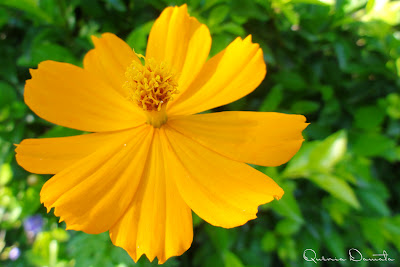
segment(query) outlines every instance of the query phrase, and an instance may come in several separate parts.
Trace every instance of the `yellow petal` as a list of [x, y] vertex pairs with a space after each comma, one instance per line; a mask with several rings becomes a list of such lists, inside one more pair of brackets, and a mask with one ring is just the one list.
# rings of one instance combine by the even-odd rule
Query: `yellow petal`
[[263, 57], [263, 53], [258, 44], [252, 43], [250, 35], [245, 39], [237, 38], [224, 50], [206, 62], [202, 69], [195, 79], [176, 101], [172, 102], [169, 111], [168, 115], [184, 115], [197, 113], [230, 103], [252, 92], [261, 82], [264, 78], [266, 73], [266, 66]]
[[92, 73], [70, 64], [51, 61], [45, 61], [40, 63], [38, 69], [31, 71], [32, 79], [26, 81], [24, 96], [25, 102], [36, 114], [44, 119], [56, 124], [85, 131], [95, 132], [119, 130], [141, 125], [145, 120], [144, 115], [136, 109], [132, 103], [124, 98], [109, 86], [101, 81]]
[[107, 143], [113, 140], [115, 137], [114, 133], [96, 133], [92, 134], [88, 134], [68, 137], [56, 138], [30, 139], [23, 140], [16, 148], [16, 158], [19, 165], [29, 172], [41, 174], [55, 174], [70, 166], [99, 149]]
[[275, 197], [279, 199], [283, 194], [283, 191], [272, 179], [244, 163], [231, 160], [208, 149], [185, 136], [166, 126], [165, 132], [170, 144], [170, 149], [175, 152], [168, 159], [168, 169], [174, 179], [175, 179], [179, 192], [184, 200], [194, 212], [206, 221], [213, 225], [228, 228], [239, 226], [256, 217], [259, 205], [272, 201]]
[[165, 147], [161, 138], [159, 129], [155, 129], [155, 133], [150, 153], [147, 162], [146, 168], [137, 191], [133, 200], [126, 212], [110, 231], [110, 236], [114, 245], [124, 248], [129, 254], [135, 262], [145, 253], [151, 262], [157, 256], [159, 263], [165, 262], [169, 257], [180, 255], [190, 247], [192, 241], [193, 235], [191, 211], [182, 199], [175, 185], [170, 173], [164, 163], [169, 154]]
[[200, 23], [194, 18], [189, 16], [186, 4], [179, 7], [170, 7], [166, 8], [155, 22], [150, 32], [146, 54], [146, 58], [153, 58], [159, 62], [167, 62], [175, 72], [181, 74], [178, 81], [180, 93], [185, 91], [187, 87], [199, 72], [207, 59], [211, 45], [211, 37], [208, 29], [205, 25]]
[[54, 214], [60, 217], [60, 221], [65, 221], [68, 229], [79, 230], [87, 233], [96, 234], [109, 230], [122, 215], [127, 208], [135, 193], [141, 178], [153, 133], [153, 127], [146, 125], [114, 134], [114, 139], [104, 144], [95, 152], [55, 175], [45, 183], [40, 193], [41, 201], [49, 210], [54, 207]]
[[304, 128], [308, 125], [305, 121], [305, 117], [301, 115], [291, 115], [279, 113], [247, 112], [220, 112], [214, 113], [178, 117], [172, 118], [168, 121], [168, 125], [177, 131], [189, 137], [210, 149], [232, 159], [253, 164], [267, 166], [277, 166], [287, 162], [299, 149], [304, 139], [301, 133]]
[[129, 45], [112, 33], [104, 33], [100, 39], [92, 35], [92, 38], [95, 48], [89, 51], [84, 58], [84, 69], [96, 75], [100, 79], [104, 81], [115, 90], [125, 97], [129, 94], [122, 86], [126, 80], [125, 75], [126, 68], [132, 63], [133, 60], [140, 62], [140, 61]]

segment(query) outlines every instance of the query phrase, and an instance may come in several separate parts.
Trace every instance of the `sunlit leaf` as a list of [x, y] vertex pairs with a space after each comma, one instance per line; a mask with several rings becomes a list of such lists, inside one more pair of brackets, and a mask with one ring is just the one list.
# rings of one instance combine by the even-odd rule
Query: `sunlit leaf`
[[244, 267], [243, 263], [241, 261], [235, 254], [230, 251], [225, 251], [223, 256], [224, 258], [225, 267]]
[[320, 170], [332, 168], [336, 164], [342, 159], [346, 151], [347, 147], [347, 136], [346, 131], [342, 130], [334, 134], [333, 134], [317, 145], [312, 151], [310, 155], [310, 164], [311, 168], [320, 169]]
[[335, 197], [346, 202], [356, 209], [360, 209], [360, 205], [352, 188], [348, 184], [347, 182], [341, 179], [330, 174], [313, 174], [308, 178], [318, 186], [331, 194]]

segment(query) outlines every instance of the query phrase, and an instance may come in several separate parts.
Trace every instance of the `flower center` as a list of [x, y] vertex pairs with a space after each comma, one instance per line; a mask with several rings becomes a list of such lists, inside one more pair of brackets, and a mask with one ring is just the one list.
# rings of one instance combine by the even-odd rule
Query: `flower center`
[[164, 124], [167, 120], [166, 110], [166, 106], [169, 101], [173, 100], [173, 95], [179, 93], [177, 89], [178, 86], [176, 74], [164, 62], [158, 63], [153, 59], [146, 59], [143, 55], [138, 55], [139, 57], [145, 59], [145, 64], [144, 65], [134, 60], [125, 72], [126, 81], [123, 86], [130, 92], [129, 99], [143, 109], [148, 118], [147, 122], [157, 128]]

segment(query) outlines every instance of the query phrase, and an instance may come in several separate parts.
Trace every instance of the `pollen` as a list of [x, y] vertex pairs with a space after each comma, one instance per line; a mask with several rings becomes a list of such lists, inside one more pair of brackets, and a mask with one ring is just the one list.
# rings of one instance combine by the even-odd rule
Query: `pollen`
[[177, 89], [178, 86], [177, 81], [177, 75], [169, 67], [165, 62], [158, 63], [153, 59], [147, 59], [143, 56], [138, 54], [139, 57], [144, 59], [144, 65], [134, 60], [125, 72], [126, 81], [123, 86], [130, 92], [129, 99], [145, 111], [160, 111], [166, 107], [167, 103], [173, 99], [173, 95], [179, 93]]

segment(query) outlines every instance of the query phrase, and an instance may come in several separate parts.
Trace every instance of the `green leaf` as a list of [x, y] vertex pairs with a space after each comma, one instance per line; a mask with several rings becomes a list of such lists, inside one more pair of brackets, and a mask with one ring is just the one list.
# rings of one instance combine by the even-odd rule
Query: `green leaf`
[[10, 17], [8, 13], [5, 9], [0, 9], [0, 28], [4, 27], [2, 26], [5, 25], [7, 23]]
[[192, 213], [193, 223], [193, 227], [195, 227], [201, 224], [203, 221], [198, 215], [193, 212]]
[[0, 81], [0, 109], [4, 108], [6, 105], [10, 105], [12, 102], [16, 100], [17, 96], [16, 91], [12, 86], [5, 82]]
[[211, 28], [214, 26], [219, 24], [223, 22], [224, 21], [228, 14], [230, 9], [229, 6], [225, 5], [220, 5], [212, 9], [209, 15], [208, 21], [207, 25]]
[[280, 220], [277, 224], [274, 231], [279, 234], [283, 236], [290, 236], [295, 234], [301, 229], [302, 223], [301, 221], [290, 219], [282, 219], [284, 220]]
[[36, 212], [40, 206], [40, 197], [38, 189], [34, 187], [29, 187], [24, 193], [21, 203], [22, 211], [22, 216], [27, 216]]
[[308, 87], [304, 79], [298, 72], [294, 71], [280, 71], [279, 73], [275, 74], [273, 78], [276, 83], [281, 83], [284, 89], [287, 89], [293, 91], [300, 91], [305, 89]]
[[274, 66], [277, 64], [276, 59], [275, 53], [271, 47], [261, 40], [260, 41], [260, 47], [262, 48], [264, 55], [265, 60], [268, 66], [269, 67]]
[[380, 156], [385, 157], [391, 159], [396, 157], [396, 150], [395, 152], [396, 145], [395, 141], [381, 134], [375, 133], [368, 133], [357, 136], [354, 142], [353, 147], [354, 152], [361, 156], [365, 156], [369, 157], [374, 156]]
[[276, 247], [277, 243], [276, 237], [274, 233], [275, 232], [269, 232], [265, 233], [261, 241], [261, 247], [263, 251], [268, 252], [274, 251]]
[[285, 237], [278, 243], [278, 247], [277, 252], [280, 259], [285, 262], [289, 260], [292, 261], [296, 259], [298, 255], [297, 256], [296, 250], [297, 252], [296, 245], [296, 244], [293, 239], [289, 238], [290, 237]]
[[368, 7], [368, 12], [362, 17], [366, 21], [373, 21], [375, 20], [382, 21], [390, 25], [394, 26], [400, 24], [400, 2], [396, 1], [375, 1], [369, 6]]
[[328, 101], [333, 99], [332, 98], [334, 97], [334, 89], [330, 86], [319, 86], [318, 89], [321, 93], [324, 101]]
[[36, 66], [41, 62], [47, 60], [52, 60], [56, 61], [69, 63], [73, 64], [78, 65], [79, 63], [76, 58], [69, 49], [66, 48], [57, 44], [48, 42], [43, 42], [41, 43], [37, 42], [32, 49], [31, 55], [23, 55], [18, 59], [17, 64], [21, 66], [31, 67]]
[[319, 103], [314, 101], [301, 100], [294, 103], [291, 108], [292, 112], [298, 114], [308, 114], [313, 113], [319, 109], [320, 105]]
[[385, 111], [380, 108], [376, 106], [364, 106], [360, 108], [355, 112], [355, 126], [361, 129], [372, 129], [378, 127], [383, 121], [385, 117]]
[[30, 250], [27, 256], [28, 256], [29, 262], [35, 265], [36, 266], [43, 266], [48, 265], [49, 261], [49, 245], [52, 239], [51, 233], [47, 232], [40, 232], [36, 237], [33, 246], [32, 250]]
[[228, 250], [231, 246], [233, 242], [236, 237], [236, 232], [232, 229], [226, 229], [219, 227], [212, 226], [208, 224], [205, 227], [205, 228], [216, 250], [221, 251]]
[[325, 6], [329, 6], [334, 4], [334, 0], [290, 0], [290, 3], [296, 3], [309, 4]]
[[374, 190], [370, 190], [362, 189], [364, 190], [359, 190], [358, 195], [361, 201], [363, 208], [366, 212], [366, 213], [374, 216], [378, 215], [379, 216], [389, 216], [391, 212], [384, 199], [381, 195]]
[[51, 234], [53, 238], [60, 242], [64, 242], [68, 240], [69, 238], [68, 232], [66, 230], [59, 228], [55, 228], [51, 230]]
[[262, 10], [255, 1], [253, 1], [232, 0], [228, 2], [231, 4], [231, 11], [234, 15], [243, 17], [249, 19], [253, 18], [261, 21], [265, 21], [269, 18], [268, 17], [265, 12], [262, 11]]
[[347, 148], [347, 135], [344, 129], [331, 135], [322, 141], [318, 141], [308, 142], [303, 145], [299, 151], [289, 162], [283, 173], [283, 177], [288, 178], [293, 178], [304, 177], [316, 172], [319, 173], [325, 173], [334, 167], [342, 159], [346, 152]]
[[[388, 95], [387, 94], [386, 100], [387, 104], [386, 105], [386, 111], [389, 116], [394, 119], [400, 119], [400, 95], [395, 93], [393, 93]], [[399, 74], [400, 72], [400, 62], [399, 64]]]
[[324, 232], [324, 238], [325, 242], [324, 243], [328, 250], [333, 254], [329, 255], [333, 258], [344, 258], [346, 254], [346, 250], [344, 242], [344, 240], [340, 234], [333, 230], [328, 231], [326, 229]]
[[126, 8], [124, 2], [121, 0], [106, 0], [106, 3], [114, 9], [120, 12], [125, 12], [126, 10]]
[[233, 253], [234, 252], [229, 251], [225, 251], [223, 256], [224, 260], [225, 267], [244, 267], [243, 263], [241, 261], [238, 256]]
[[280, 84], [278, 84], [273, 87], [272, 87], [270, 91], [262, 103], [260, 107], [260, 111], [265, 112], [267, 112], [276, 111], [283, 99], [283, 86]]
[[381, 219], [371, 218], [362, 218], [360, 222], [363, 235], [369, 242], [377, 251], [381, 251], [385, 249], [386, 245], [386, 241], [383, 234], [383, 230], [384, 228], [382, 224], [382, 220]]
[[222, 32], [213, 35], [211, 51], [209, 56], [211, 57], [215, 55], [225, 49], [236, 37], [236, 36], [231, 34], [227, 32]]
[[[11, 110], [9, 106], [5, 106], [1, 109], [0, 110], [0, 122], [6, 121], [10, 116]], [[5, 130], [10, 128], [8, 125], [13, 125], [11, 121], [11, 124], [9, 123], [8, 123], [7, 127], [6, 124], [2, 125], [0, 125], [0, 132], [8, 132], [11, 130]], [[12, 131], [12, 128], [11, 129]]]
[[77, 266], [105, 266], [110, 264], [109, 253], [110, 249], [107, 245], [110, 240], [108, 233], [104, 233], [96, 235], [90, 235], [83, 233], [78, 233], [71, 237], [71, 238], [67, 245], [69, 251], [69, 255], [74, 258]]
[[221, 258], [224, 258], [220, 255], [222, 254], [210, 253], [206, 256], [206, 258], [201, 261], [204, 265], [205, 266], [214, 267], [218, 267], [225, 266], [225, 261]]
[[152, 26], [154, 23], [154, 21], [150, 21], [134, 29], [128, 36], [126, 40], [126, 41], [131, 48], [133, 48], [136, 53], [142, 54], [144, 55], [146, 51], [147, 42], [148, 36]]
[[388, 241], [392, 241], [391, 242], [400, 252], [400, 215], [396, 215], [396, 216], [387, 219], [383, 221], [383, 233]]
[[245, 36], [246, 33], [243, 27], [237, 24], [230, 22], [226, 22], [228, 23], [223, 23], [215, 26], [213, 30], [215, 34], [216, 33], [220, 33], [225, 32], [236, 35], [237, 36]]
[[346, 219], [351, 211], [351, 206], [350, 206], [345, 202], [333, 197], [327, 197], [323, 199], [323, 205], [328, 212], [329, 212], [330, 216], [335, 223], [341, 226], [343, 226], [346, 221]]
[[300, 17], [298, 13], [294, 10], [293, 6], [286, 4], [284, 4], [280, 6], [280, 8], [283, 13], [288, 20], [291, 24], [292, 25], [299, 25], [300, 19]]
[[397, 71], [397, 76], [400, 77], [400, 57], [396, 59], [395, 63]]
[[11, 117], [15, 119], [20, 119], [22, 118], [26, 115], [28, 108], [26, 104], [22, 102], [16, 101], [11, 103]]
[[331, 174], [325, 173], [327, 174], [313, 174], [308, 178], [322, 189], [328, 192], [333, 196], [349, 204], [354, 208], [359, 209], [360, 205], [358, 201], [352, 188], [348, 184], [347, 182]]
[[79, 135], [83, 133], [82, 131], [77, 130], [60, 126], [57, 125], [55, 126], [39, 137], [44, 138], [62, 137]]
[[348, 65], [348, 61], [349, 53], [347, 47], [347, 43], [346, 43], [343, 41], [338, 41], [334, 44], [334, 48], [336, 53], [339, 66], [341, 70], [346, 70]]
[[310, 172], [311, 171], [309, 167], [310, 163], [310, 156], [311, 154], [320, 143], [319, 141], [314, 141], [312, 142], [307, 142], [304, 144], [302, 146], [295, 156], [290, 160], [282, 174], [282, 177], [287, 178], [296, 178], [308, 176]]
[[242, 98], [237, 100], [233, 102], [232, 102], [227, 105], [228, 109], [234, 111], [239, 110], [243, 110], [244, 107], [246, 103], [246, 98]]
[[[6, 163], [2, 163], [4, 164], [0, 165], [0, 186], [4, 186], [5, 185], [12, 179], [13, 175], [13, 173], [10, 164]], [[1, 164], [1, 160], [0, 162]]]
[[341, 130], [331, 135], [315, 147], [310, 154], [310, 167], [316, 169], [324, 171], [333, 168], [343, 157], [346, 152], [347, 148], [347, 135], [345, 130]]
[[365, 10], [367, 14], [372, 11], [374, 6], [375, 6], [375, 0], [368, 0], [367, 4], [365, 8]]
[[303, 216], [300, 209], [296, 199], [295, 198], [293, 194], [295, 186], [295, 184], [291, 182], [286, 181], [280, 184], [285, 191], [285, 193], [281, 199], [273, 202], [269, 204], [274, 211], [284, 217], [289, 218], [299, 223], [303, 223]]
[[15, 58], [18, 54], [19, 55], [15, 48], [10, 45], [7, 46], [5, 45], [1, 47], [0, 52], [0, 56], [2, 64], [0, 64], [0, 76], [3, 80], [11, 83], [14, 84], [18, 82], [17, 71], [16, 65], [15, 62]]
[[[45, 12], [40, 9], [38, 0], [2, 0], [1, 4], [0, 5], [4, 5], [10, 7], [18, 9], [27, 13], [27, 14], [39, 19], [44, 22], [48, 23], [52, 21], [51, 16], [50, 16]], [[31, 16], [27, 16], [28, 19]]]

